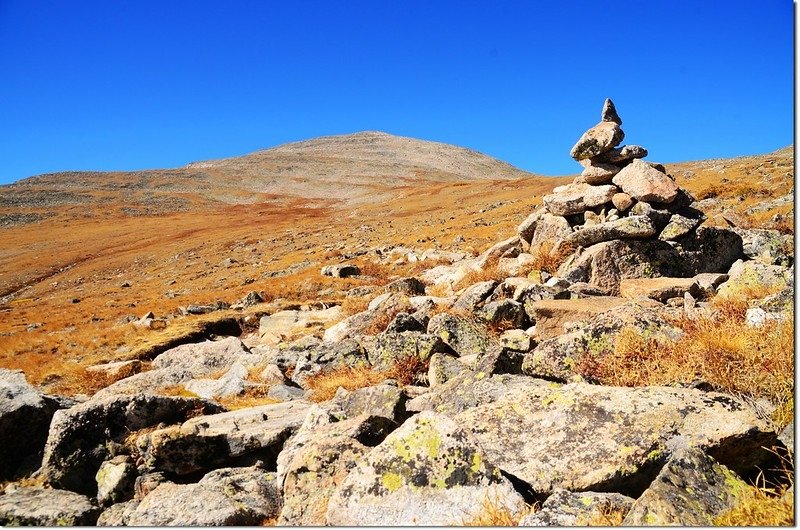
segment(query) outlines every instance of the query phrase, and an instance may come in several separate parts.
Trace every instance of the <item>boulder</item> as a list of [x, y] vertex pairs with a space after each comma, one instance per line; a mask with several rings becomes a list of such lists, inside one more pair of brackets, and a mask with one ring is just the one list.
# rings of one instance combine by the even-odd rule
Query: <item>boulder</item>
[[546, 211], [542, 208], [538, 208], [533, 212], [517, 227], [517, 234], [519, 238], [524, 245], [529, 245], [536, 230], [538, 222], [541, 217]]
[[532, 255], [528, 253], [521, 253], [514, 258], [499, 258], [497, 269], [499, 273], [507, 277], [512, 276], [516, 276], [528, 273], [534, 266], [536, 262], [536, 258]]
[[648, 151], [643, 147], [636, 145], [627, 145], [619, 148], [615, 148], [607, 151], [593, 158], [592, 162], [611, 164], [624, 163], [634, 159], [643, 158], [648, 155]]
[[368, 416], [372, 418], [384, 418], [390, 423], [402, 423], [406, 416], [405, 404], [407, 400], [407, 396], [398, 386], [390, 384], [381, 384], [351, 391], [340, 388], [333, 399], [325, 406], [339, 419], [353, 418], [363, 416]]
[[390, 321], [392, 316], [402, 312], [409, 312], [413, 311], [408, 297], [399, 293], [385, 293], [372, 301], [366, 311], [352, 315], [325, 330], [323, 340], [327, 343], [335, 343], [364, 333], [378, 324]]
[[428, 327], [428, 334], [438, 337], [455, 352], [460, 356], [479, 354], [487, 350], [495, 341], [488, 333], [485, 327], [474, 320], [454, 314], [441, 313], [431, 318]]
[[367, 416], [361, 416], [352, 419], [318, 426], [309, 437], [303, 437], [303, 444], [288, 444], [283, 483], [283, 505], [277, 521], [278, 526], [321, 526], [326, 524], [326, 515], [330, 498], [355, 466], [365, 458], [370, 449], [385, 437], [391, 429], [387, 419]]
[[[4, 369], [0, 369], [0, 480], [13, 479], [20, 467], [36, 468], [41, 460], [40, 454], [45, 445], [51, 420], [55, 412], [61, 407], [56, 399], [44, 395], [28, 384], [24, 372]], [[25, 466], [26, 460], [31, 465]]]
[[526, 320], [526, 315], [523, 304], [514, 300], [504, 299], [487, 303], [479, 312], [480, 316], [491, 326], [496, 329], [520, 328], [523, 327]]
[[468, 370], [467, 366], [456, 358], [450, 355], [442, 353], [434, 353], [430, 360], [428, 372], [428, 383], [432, 389], [447, 382], [462, 372]]
[[466, 288], [458, 298], [453, 306], [453, 310], [458, 310], [473, 311], [482, 305], [482, 304], [492, 293], [498, 285], [497, 280], [489, 280], [476, 283]]
[[675, 274], [675, 276], [691, 276], [701, 273], [722, 273], [727, 271], [735, 261], [743, 257], [741, 237], [733, 231], [728, 229], [715, 227], [700, 226], [692, 233], [684, 237], [675, 247], [679, 259], [682, 263], [683, 274]]
[[612, 122], [621, 125], [622, 121], [617, 112], [614, 104], [610, 98], [606, 98], [604, 102], [603, 108], [601, 114], [601, 122]]
[[325, 266], [321, 270], [321, 275], [326, 276], [340, 278], [344, 278], [352, 276], [356, 276], [361, 273], [360, 269], [355, 265], [351, 264], [338, 264]]
[[100, 515], [96, 523], [97, 526], [129, 526], [129, 519], [131, 515], [139, 505], [140, 501], [136, 500], [123, 502], [114, 504], [105, 509]]
[[670, 177], [654, 168], [648, 164], [638, 159], [634, 159], [631, 163], [623, 168], [611, 181], [636, 200], [643, 201], [665, 203], [671, 202], [678, 196], [678, 186]]
[[686, 292], [696, 298], [702, 296], [702, 290], [697, 281], [693, 278], [680, 278], [660, 277], [656, 278], [624, 279], [620, 283], [620, 296], [626, 298], [636, 298], [643, 296], [664, 303], [670, 298], [683, 297]]
[[584, 195], [584, 203], [587, 208], [594, 208], [611, 202], [614, 195], [620, 191], [616, 186], [608, 184], [600, 185], [590, 186], [586, 191]]
[[57, 411], [53, 417], [45, 447], [41, 473], [46, 482], [76, 492], [95, 495], [95, 476], [102, 463], [110, 457], [109, 442], [120, 442], [131, 432], [163, 423], [183, 422], [188, 416], [198, 413], [216, 413], [224, 410], [219, 405], [202, 399], [145, 395], [116, 396], [100, 399], [92, 399], [69, 409]]
[[580, 160], [594, 157], [607, 151], [620, 144], [624, 138], [624, 133], [619, 125], [613, 122], [608, 122], [604, 121], [599, 123], [585, 132], [571, 150], [570, 154], [574, 160]]
[[580, 175], [585, 183], [593, 185], [597, 185], [610, 184], [614, 176], [619, 172], [621, 168], [612, 164], [598, 162], [594, 162], [590, 160], [585, 160], [587, 163]]
[[531, 248], [536, 249], [546, 242], [552, 243], [566, 237], [572, 233], [572, 229], [568, 221], [562, 216], [544, 213], [538, 223], [534, 235], [531, 241]]
[[694, 276], [693, 278], [697, 283], [703, 296], [708, 297], [713, 296], [716, 292], [718, 287], [728, 280], [728, 274], [712, 273], [702, 273]]
[[612, 198], [612, 203], [615, 208], [621, 212], [625, 212], [634, 205], [634, 200], [631, 196], [626, 193], [616, 193]]
[[299, 399], [303, 399], [306, 395], [306, 391], [300, 388], [283, 384], [271, 385], [267, 393], [267, 397], [277, 401], [284, 402]]
[[733, 228], [734, 232], [742, 238], [742, 249], [744, 254], [752, 259], [757, 260], [769, 265], [776, 265], [789, 266], [793, 261], [793, 257], [791, 252], [787, 253], [787, 237], [791, 242], [791, 236], [785, 236], [776, 230], [756, 229], [747, 229]]
[[746, 294], [749, 289], [756, 288], [772, 288], [777, 290], [789, 286], [789, 280], [786, 268], [776, 265], [767, 265], [758, 261], [749, 261], [745, 262], [739, 261], [732, 266], [728, 272], [729, 279], [718, 288], [717, 295], [723, 297], [731, 297]]
[[207, 474], [197, 484], [161, 484], [144, 499], [129, 516], [127, 522], [128, 526], [234, 526], [257, 525], [278, 515], [281, 504], [280, 492], [276, 486], [274, 474], [257, 467], [218, 469]]
[[407, 421], [370, 452], [347, 476], [336, 490], [328, 503], [327, 524], [337, 526], [397, 526], [426, 525], [442, 526], [463, 524], [479, 515], [485, 502], [491, 502], [514, 513], [521, 513], [525, 505], [523, 498], [515, 491], [511, 484], [484, 455], [475, 439], [448, 417], [429, 412], [424, 412]]
[[9, 526], [90, 526], [94, 525], [100, 513], [100, 509], [91, 503], [90, 499], [74, 492], [54, 489], [46, 489], [38, 487], [22, 487], [0, 496], [0, 525]]
[[123, 378], [138, 373], [142, 367], [142, 362], [137, 359], [132, 360], [120, 361], [89, 366], [85, 369], [87, 373], [94, 374], [114, 380]]
[[145, 469], [158, 470], [183, 475], [217, 466], [234, 463], [241, 457], [268, 459], [276, 457], [286, 439], [300, 426], [310, 406], [306, 401], [290, 401], [285, 403], [265, 405], [208, 416], [200, 416], [192, 418], [179, 425], [164, 428], [140, 435], [135, 442], [143, 458]]
[[636, 501], [623, 521], [624, 526], [714, 526], [714, 518], [733, 508], [750, 487], [733, 472], [720, 464], [701, 450], [694, 448], [682, 448], [671, 456], [654, 481]]
[[630, 216], [616, 220], [585, 227], [567, 236], [564, 241], [573, 246], [587, 247], [601, 242], [619, 239], [642, 239], [651, 237], [657, 233], [656, 228], [651, 219], [645, 216]]
[[598, 315], [625, 303], [625, 299], [617, 297], [593, 297], [584, 299], [546, 300], [537, 301], [526, 305], [526, 309], [531, 319], [535, 323], [538, 336], [542, 339], [546, 339], [560, 335], [566, 332], [567, 323], [583, 320]]
[[298, 334], [308, 332], [309, 328], [326, 326], [338, 321], [343, 317], [341, 307], [335, 306], [327, 309], [303, 311], [293, 310], [280, 311], [261, 317], [259, 324], [259, 339], [261, 343], [270, 344], [277, 344]]
[[659, 235], [659, 239], [666, 241], [675, 240], [687, 234], [698, 226], [703, 219], [701, 218], [690, 218], [677, 214], [673, 214], [671, 217], [669, 222], [664, 228]]
[[555, 526], [562, 527], [585, 526], [617, 526], [630, 509], [635, 500], [619, 493], [571, 492], [557, 487], [552, 494], [545, 500], [539, 511], [521, 519], [518, 526]]
[[221, 376], [216, 379], [207, 378], [190, 380], [183, 385], [186, 390], [200, 397], [209, 399], [227, 397], [237, 395], [243, 393], [247, 385], [245, 381], [248, 376], [248, 367], [237, 363]]
[[423, 332], [426, 330], [427, 324], [426, 318], [419, 319], [411, 314], [405, 313], [399, 313], [388, 325], [385, 331], [387, 333], [397, 333], [406, 331]]
[[650, 484], [663, 463], [680, 447], [692, 446], [705, 450], [719, 461], [745, 472], [763, 464], [770, 454], [762, 447], [770, 447], [777, 436], [746, 402], [728, 395], [691, 389], [662, 387], [624, 388], [575, 383], [562, 386], [552, 383], [512, 389], [494, 402], [470, 408], [453, 417], [455, 421], [473, 433], [491, 461], [495, 462], [505, 472], [529, 484], [535, 493], [548, 493], [559, 487], [574, 491], [617, 491], [635, 497]]
[[136, 477], [136, 468], [130, 457], [126, 455], [120, 455], [102, 463], [95, 477], [97, 484], [97, 502], [103, 505], [117, 503], [129, 500], [133, 497], [134, 489], [134, 484]]
[[587, 207], [584, 201], [584, 196], [590, 187], [588, 184], [573, 184], [563, 187], [554, 189], [552, 194], [543, 196], [543, 202], [549, 213], [553, 215], [561, 216], [565, 216], [583, 213]]
[[425, 284], [417, 278], [411, 277], [397, 279], [391, 282], [384, 287], [384, 293], [399, 293], [407, 296], [424, 295], [425, 293]]
[[410, 357], [415, 357], [422, 361], [427, 361], [433, 353], [450, 351], [443, 338], [436, 334], [415, 332], [402, 332], [398, 333], [383, 333], [377, 336], [366, 348], [369, 361], [375, 370], [388, 370], [394, 367], [396, 363], [400, 362]]
[[369, 364], [368, 353], [356, 339], [345, 339], [334, 343], [326, 342], [311, 344], [304, 348], [299, 352], [292, 376], [290, 380], [303, 388], [308, 388], [308, 378], [321, 372], [346, 367], [364, 366]]
[[491, 247], [479, 256], [476, 262], [476, 266], [480, 271], [488, 265], [495, 262], [507, 252], [514, 249], [521, 250], [522, 243], [518, 235], [516, 235], [508, 239], [497, 243]]

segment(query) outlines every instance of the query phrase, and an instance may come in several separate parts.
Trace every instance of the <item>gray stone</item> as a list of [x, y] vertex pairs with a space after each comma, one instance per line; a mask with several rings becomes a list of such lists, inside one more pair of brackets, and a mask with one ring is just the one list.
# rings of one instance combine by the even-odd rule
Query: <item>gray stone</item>
[[412, 315], [407, 313], [400, 313], [394, 317], [394, 318], [387, 327], [385, 331], [387, 333], [395, 333], [407, 331], [424, 332], [427, 326], [427, 322], [423, 323], [419, 319]]
[[618, 125], [622, 125], [622, 121], [617, 112], [614, 104], [610, 98], [606, 98], [604, 102], [603, 108], [601, 114], [601, 122], [612, 122]]
[[509, 299], [505, 299], [487, 303], [479, 313], [491, 327], [502, 330], [512, 328], [516, 329], [524, 326], [526, 319], [526, 315], [523, 304]]
[[583, 213], [587, 207], [584, 201], [584, 196], [590, 186], [587, 184], [573, 184], [563, 187], [554, 189], [552, 194], [543, 196], [543, 202], [549, 213], [558, 216], [565, 216]]
[[228, 369], [236, 363], [247, 365], [256, 364], [261, 360], [260, 356], [251, 353], [238, 337], [226, 337], [220, 340], [181, 345], [164, 352], [155, 358], [152, 363], [152, 369], [175, 369], [186, 370], [196, 377], [206, 375], [224, 369]]
[[715, 517], [734, 507], [741, 496], [749, 489], [748, 485], [729, 469], [721, 465], [701, 450], [694, 448], [683, 448], [674, 453], [649, 487], [635, 502], [622, 524], [626, 526], [713, 526]]
[[468, 369], [465, 365], [456, 358], [450, 355], [443, 353], [436, 353], [431, 357], [428, 372], [428, 383], [432, 389], [445, 383], [464, 371]]
[[495, 342], [484, 326], [471, 319], [456, 315], [445, 313], [440, 313], [431, 319], [428, 326], [428, 333], [439, 338], [460, 356], [483, 353]]
[[617, 516], [621, 520], [629, 511], [635, 499], [616, 493], [572, 492], [557, 487], [552, 494], [545, 500], [539, 511], [521, 519], [518, 526], [557, 526], [561, 527], [582, 526], [616, 526], [617, 520], [609, 518], [612, 514]]
[[100, 509], [91, 503], [90, 499], [74, 492], [36, 487], [24, 487], [0, 496], [0, 525], [9, 526], [90, 526], [94, 525], [100, 513]]
[[32, 459], [32, 467], [36, 467], [40, 460], [38, 456], [44, 447], [46, 441], [51, 420], [55, 412], [61, 407], [56, 399], [44, 395], [28, 384], [23, 372], [4, 369], [0, 369], [0, 479], [12, 479], [26, 459]]
[[621, 168], [615, 165], [606, 163], [594, 162], [587, 159], [587, 163], [580, 175], [585, 183], [593, 185], [597, 185], [610, 184], [613, 178], [621, 169]]
[[531, 385], [511, 390], [494, 402], [467, 409], [453, 418], [473, 433], [491, 461], [495, 462], [504, 471], [529, 484], [535, 493], [548, 493], [559, 487], [575, 491], [597, 490], [642, 491], [652, 480], [663, 462], [681, 447], [692, 446], [705, 450], [719, 461], [745, 472], [763, 464], [769, 453], [761, 447], [770, 447], [777, 436], [745, 402], [728, 395], [691, 389], [660, 387], [626, 388], [574, 383], [562, 386], [552, 383], [543, 385]]
[[570, 245], [587, 247], [601, 242], [619, 239], [642, 239], [652, 237], [657, 233], [656, 228], [651, 219], [645, 216], [630, 216], [613, 221], [607, 222], [584, 228], [581, 230], [574, 232], [564, 239]]
[[592, 208], [609, 203], [615, 194], [619, 192], [619, 190], [616, 186], [608, 184], [602, 185], [590, 186], [586, 191], [584, 195], [584, 203], [587, 208]]
[[497, 280], [489, 280], [487, 281], [479, 282], [468, 287], [464, 291], [458, 298], [453, 306], [453, 310], [462, 310], [473, 311], [479, 307], [492, 293], [498, 285]]
[[192, 418], [180, 425], [168, 427], [140, 435], [135, 442], [144, 460], [145, 469], [165, 471], [182, 475], [217, 466], [229, 464], [238, 458], [250, 454], [276, 454], [284, 442], [302, 423], [310, 404], [302, 401], [290, 401], [285, 403], [266, 405], [206, 416]]
[[732, 264], [743, 256], [741, 237], [731, 230], [723, 228], [700, 226], [692, 233], [681, 239], [680, 243], [675, 246], [679, 259], [682, 264], [683, 274], [663, 274], [678, 276], [693, 276], [700, 273], [723, 273], [728, 271]]
[[384, 418], [393, 423], [401, 423], [406, 417], [405, 404], [408, 398], [403, 391], [395, 385], [387, 384], [378, 385], [350, 391], [340, 388], [333, 399], [328, 403], [328, 408], [333, 411], [339, 419], [348, 419], [363, 416], [368, 416], [374, 418]]
[[131, 432], [159, 424], [183, 421], [190, 415], [199, 412], [212, 414], [224, 410], [219, 405], [202, 399], [145, 395], [116, 396], [100, 399], [93, 399], [66, 410], [57, 411], [53, 417], [45, 447], [41, 473], [48, 483], [70, 490], [91, 495], [95, 494], [95, 476], [101, 464], [110, 457], [109, 442], [119, 442]]
[[612, 149], [594, 158], [592, 162], [596, 161], [599, 163], [624, 163], [634, 159], [647, 157], [648, 151], [643, 147], [636, 145], [627, 145], [619, 148]]
[[161, 484], [143, 500], [129, 516], [127, 524], [131, 526], [233, 526], [258, 525], [266, 520], [277, 516], [281, 503], [280, 492], [276, 486], [274, 474], [268, 473], [258, 467], [218, 469], [209, 473], [196, 484]]
[[751, 261], [743, 262], [739, 261], [732, 266], [728, 272], [729, 279], [718, 288], [717, 296], [729, 297], [746, 294], [747, 290], [753, 288], [773, 288], [777, 289], [787, 287], [789, 283], [785, 268], [777, 265], [767, 265], [758, 261]]
[[573, 159], [580, 160], [594, 157], [611, 149], [621, 143], [624, 138], [624, 133], [619, 125], [613, 122], [604, 122], [599, 123], [585, 132], [569, 152]]
[[678, 214], [671, 215], [671, 217], [669, 222], [659, 235], [659, 239], [666, 241], [675, 240], [687, 234], [698, 226], [703, 219], [696, 219], [688, 218]]
[[267, 397], [273, 399], [284, 402], [299, 399], [303, 399], [307, 393], [303, 389], [282, 384], [271, 385], [267, 393]]
[[632, 163], [625, 167], [611, 181], [632, 197], [640, 201], [649, 201], [663, 203], [668, 203], [674, 200], [678, 194], [678, 188], [674, 181], [665, 174], [655, 169], [639, 159], [635, 159]]
[[536, 230], [538, 222], [545, 211], [543, 208], [538, 208], [525, 219], [517, 228], [517, 235], [524, 244], [530, 245], [533, 236]]
[[262, 344], [276, 344], [289, 339], [299, 334], [307, 334], [310, 328], [322, 328], [340, 320], [343, 316], [341, 307], [335, 306], [327, 309], [303, 311], [293, 310], [280, 311], [262, 317], [259, 322], [259, 339]]
[[375, 337], [374, 341], [367, 348], [368, 360], [375, 370], [388, 370], [394, 367], [396, 363], [400, 362], [410, 357], [415, 357], [422, 361], [429, 359], [434, 353], [447, 351], [448, 349], [442, 336], [431, 333], [409, 332], [402, 332], [398, 333], [383, 333]]
[[751, 259], [757, 260], [769, 265], [776, 265], [789, 266], [793, 260], [793, 256], [786, 252], [787, 243], [791, 242], [791, 236], [785, 236], [781, 234], [776, 230], [756, 229], [746, 229], [734, 228], [733, 230], [742, 238], [743, 246], [743, 253]]
[[359, 342], [353, 339], [346, 339], [334, 343], [326, 342], [312, 345], [302, 351], [299, 356], [290, 380], [303, 388], [308, 388], [308, 378], [326, 370], [332, 370], [347, 367], [365, 366], [369, 364], [368, 353]]
[[392, 281], [383, 288], [386, 293], [397, 293], [404, 294], [408, 296], [421, 295], [425, 295], [425, 285], [419, 279], [411, 277], [406, 278], [402, 278]]
[[129, 526], [129, 519], [131, 515], [139, 505], [140, 501], [136, 500], [132, 500], [111, 505], [102, 512], [97, 520], [96, 525], [99, 526]]
[[326, 524], [337, 526], [376, 525], [386, 526], [435, 525], [441, 526], [463, 524], [479, 515], [485, 502], [491, 502], [514, 513], [521, 513], [525, 503], [509, 482], [485, 456], [476, 441], [449, 417], [429, 412], [423, 412], [407, 421], [370, 452], [347, 476], [329, 500]]
[[136, 469], [129, 456], [124, 455], [120, 455], [102, 463], [95, 477], [97, 484], [97, 502], [103, 505], [117, 503], [129, 500], [133, 497], [134, 489], [134, 484], [136, 477]]
[[522, 243], [519, 237], [516, 235], [506, 240], [501, 241], [492, 246], [478, 257], [475, 265], [481, 270], [490, 264], [495, 262], [508, 251], [514, 249], [521, 250]]

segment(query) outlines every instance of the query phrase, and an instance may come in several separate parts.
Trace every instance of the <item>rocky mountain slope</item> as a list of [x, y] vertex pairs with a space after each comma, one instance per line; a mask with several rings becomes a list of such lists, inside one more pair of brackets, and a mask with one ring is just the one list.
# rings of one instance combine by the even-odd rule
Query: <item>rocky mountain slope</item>
[[89, 172], [73, 171], [36, 176], [0, 188], [0, 226], [24, 223], [58, 214], [64, 217], [108, 216], [115, 213], [126, 215], [150, 215], [208, 208], [221, 204], [298, 204], [297, 199], [312, 204], [379, 202], [392, 196], [395, 189], [422, 183], [455, 182], [491, 179], [495, 180], [525, 178], [533, 175], [493, 158], [471, 150], [446, 144], [396, 136], [380, 132], [363, 132], [354, 134], [324, 137], [288, 144], [238, 157], [190, 163], [183, 168], [124, 172]]
[[[382, 203], [280, 210], [256, 205], [225, 207], [194, 218], [186, 214], [105, 224], [88, 220], [8, 228], [5, 233], [24, 244], [1, 258], [43, 272], [36, 277], [7, 274], [2, 327], [0, 385], [0, 474], [8, 481], [0, 498], [0, 523], [9, 524], [193, 525], [682, 525], [793, 524], [793, 334], [794, 254], [786, 195], [792, 194], [790, 153], [664, 166], [647, 160], [643, 146], [618, 146], [624, 135], [616, 108], [607, 100], [599, 123], [582, 136], [571, 153], [585, 168], [576, 178], [442, 182], [403, 187]], [[761, 471], [770, 487], [753, 486]]]

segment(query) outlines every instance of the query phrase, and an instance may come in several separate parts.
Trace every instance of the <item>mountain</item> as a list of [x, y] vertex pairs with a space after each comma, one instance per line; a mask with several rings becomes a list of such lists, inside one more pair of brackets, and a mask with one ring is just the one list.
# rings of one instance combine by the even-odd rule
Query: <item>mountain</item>
[[87, 216], [87, 207], [102, 205], [101, 215], [148, 215], [212, 207], [216, 204], [239, 204], [272, 203], [299, 199], [317, 204], [380, 202], [387, 199], [396, 189], [420, 184], [525, 178], [535, 176], [511, 165], [475, 151], [447, 144], [396, 136], [381, 132], [362, 132], [353, 134], [323, 137], [287, 144], [238, 157], [195, 162], [181, 168], [123, 172], [61, 172], [33, 177], [0, 188], [0, 226], [35, 220], [53, 215], [55, 206], [79, 216]]

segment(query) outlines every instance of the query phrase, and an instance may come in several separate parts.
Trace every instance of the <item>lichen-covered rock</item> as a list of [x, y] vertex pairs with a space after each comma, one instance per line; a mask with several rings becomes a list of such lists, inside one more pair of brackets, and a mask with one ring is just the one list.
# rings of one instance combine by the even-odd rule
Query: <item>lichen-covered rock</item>
[[607, 163], [611, 164], [622, 163], [638, 158], [643, 158], [648, 155], [648, 151], [643, 147], [636, 145], [627, 145], [619, 148], [612, 149], [592, 159], [593, 162]]
[[462, 372], [468, 370], [467, 366], [456, 358], [450, 355], [442, 353], [436, 353], [431, 357], [428, 372], [428, 384], [432, 389], [443, 384], [450, 380]]
[[399, 313], [388, 325], [385, 331], [387, 333], [397, 333], [406, 331], [423, 332], [426, 330], [427, 322], [424, 318], [418, 318], [412, 314], [404, 313]]
[[498, 283], [495, 279], [476, 283], [466, 288], [458, 298], [453, 306], [453, 310], [462, 310], [473, 311], [479, 307], [492, 293], [497, 286]]
[[393, 422], [402, 423], [406, 416], [405, 405], [407, 397], [400, 387], [392, 384], [380, 384], [378, 385], [350, 391], [340, 388], [333, 399], [327, 404], [326, 408], [332, 411], [339, 419], [352, 418], [365, 415], [373, 417], [381, 417]]
[[743, 251], [745, 255], [752, 259], [757, 260], [769, 265], [776, 265], [789, 266], [793, 261], [793, 256], [786, 251], [787, 247], [787, 243], [791, 241], [791, 236], [783, 235], [776, 230], [758, 229], [750, 229], [732, 228], [742, 238], [743, 244]]
[[728, 297], [737, 296], [752, 288], [768, 288], [781, 289], [789, 285], [790, 277], [787, 273], [787, 269], [777, 265], [768, 265], [758, 261], [739, 262], [734, 264], [728, 272], [729, 279], [719, 287], [717, 294], [721, 297]]
[[608, 184], [603, 185], [594, 185], [589, 187], [584, 194], [584, 203], [587, 208], [592, 208], [606, 204], [610, 202], [615, 194], [620, 191], [616, 186]]
[[678, 186], [669, 176], [638, 159], [634, 160], [613, 177], [612, 182], [636, 200], [641, 201], [668, 203], [672, 202], [678, 195]]
[[384, 292], [389, 293], [400, 293], [408, 296], [423, 295], [425, 294], [425, 284], [417, 278], [411, 277], [397, 279], [391, 282], [384, 287]]
[[615, 147], [621, 143], [624, 138], [624, 133], [619, 125], [613, 122], [604, 122], [599, 123], [585, 132], [571, 150], [570, 154], [574, 160], [581, 160], [597, 156]]
[[130, 396], [117, 396], [101, 399], [93, 399], [68, 409], [57, 411], [53, 417], [45, 449], [41, 472], [48, 483], [77, 492], [94, 495], [96, 485], [95, 476], [102, 462], [110, 456], [108, 445], [110, 441], [119, 442], [131, 432], [162, 423], [173, 423], [183, 421], [193, 413], [215, 413], [225, 410], [215, 403], [195, 398], [171, 397], [147, 395]]
[[460, 356], [483, 353], [497, 342], [487, 333], [486, 327], [473, 320], [457, 315], [445, 313], [441, 313], [431, 319], [428, 326], [428, 334], [438, 337]]
[[301, 432], [289, 442], [280, 456], [284, 461], [282, 482], [283, 504], [278, 520], [279, 526], [300, 526], [325, 525], [329, 498], [359, 461], [363, 460], [370, 449], [384, 439], [392, 428], [391, 422], [385, 418], [364, 415], [351, 419], [318, 426], [306, 436]]
[[519, 375], [505, 374], [490, 374], [483, 372], [468, 370], [457, 375], [445, 383], [433, 389], [428, 393], [414, 398], [405, 404], [408, 411], [434, 411], [452, 416], [470, 408], [493, 402], [515, 389], [550, 384], [546, 381]]
[[763, 447], [770, 447], [777, 436], [746, 403], [728, 395], [691, 389], [660, 387], [626, 388], [573, 383], [562, 386], [554, 383], [513, 389], [494, 402], [467, 409], [453, 418], [473, 433], [491, 460], [503, 470], [528, 483], [536, 493], [548, 493], [559, 487], [575, 491], [642, 491], [653, 478], [661, 465], [678, 448], [691, 445], [705, 450], [720, 461], [743, 470], [750, 470], [763, 463], [769, 454]]
[[100, 515], [96, 523], [97, 526], [129, 526], [129, 519], [131, 515], [139, 505], [140, 501], [136, 500], [123, 502], [114, 504], [105, 509]]
[[[34, 468], [45, 445], [51, 420], [57, 409], [61, 408], [57, 400], [44, 395], [28, 384], [22, 371], [0, 369], [0, 480], [13, 478], [19, 467], [27, 459], [32, 459]], [[24, 424], [24, 429], [18, 428]]]
[[691, 218], [683, 216], [679, 214], [673, 214], [670, 219], [669, 222], [660, 233], [658, 237], [662, 240], [667, 241], [675, 240], [687, 234], [698, 226], [703, 219], [701, 218]]
[[251, 353], [238, 337], [226, 337], [220, 340], [180, 345], [165, 352], [156, 357], [152, 363], [152, 369], [158, 369], [179, 368], [191, 372], [195, 377], [205, 375], [223, 369], [228, 369], [236, 363], [245, 364], [257, 364], [260, 360], [260, 356]]
[[683, 448], [672, 455], [650, 486], [635, 502], [622, 524], [626, 526], [714, 526], [714, 517], [734, 507], [737, 500], [743, 496], [750, 487], [733, 472], [697, 448]]
[[134, 489], [134, 483], [136, 476], [136, 467], [128, 455], [120, 455], [102, 463], [95, 477], [97, 484], [97, 501], [101, 504], [106, 504], [117, 503], [129, 500], [133, 497]]
[[140, 435], [135, 442], [143, 458], [146, 469], [165, 471], [182, 475], [221, 465], [229, 464], [239, 457], [250, 454], [261, 457], [265, 455], [277, 455], [284, 441], [301, 425], [310, 406], [307, 402], [297, 400], [278, 404], [265, 405], [218, 414], [191, 418], [180, 425], [168, 427]]
[[489, 325], [498, 328], [520, 328], [524, 326], [526, 319], [526, 315], [523, 304], [514, 300], [504, 299], [487, 303], [481, 310], [479, 314]]
[[433, 353], [448, 351], [448, 349], [442, 337], [431, 333], [409, 332], [401, 332], [399, 333], [383, 333], [378, 336], [366, 346], [367, 353], [370, 364], [377, 370], [389, 370], [398, 362], [413, 356], [423, 361], [428, 360]]
[[310, 345], [298, 353], [297, 360], [290, 380], [303, 388], [308, 388], [308, 378], [326, 370], [348, 367], [364, 366], [369, 363], [367, 351], [356, 339], [346, 339], [334, 343], [326, 342]]
[[448, 417], [429, 412], [424, 412], [407, 421], [370, 452], [362, 462], [350, 472], [332, 496], [328, 505], [327, 524], [338, 526], [375, 525], [388, 526], [433, 525], [440, 526], [464, 524], [480, 513], [486, 501], [509, 509], [513, 513], [520, 513], [524, 507], [524, 500], [494, 465], [486, 459], [477, 442], [464, 430]]
[[89, 526], [94, 525], [100, 513], [100, 509], [91, 503], [90, 499], [74, 492], [36, 487], [23, 487], [0, 496], [0, 525], [9, 526]]
[[614, 515], [621, 520], [629, 511], [635, 499], [617, 493], [571, 492], [557, 487], [552, 494], [545, 500], [539, 511], [521, 519], [518, 526], [557, 526], [561, 527], [580, 526], [614, 526], [617, 519], [610, 519]]
[[275, 483], [275, 475], [257, 467], [218, 469], [207, 474], [197, 484], [162, 484], [145, 498], [128, 517], [127, 524], [131, 526], [231, 526], [258, 525], [264, 521], [277, 515], [281, 505], [280, 493]]
[[387, 315], [395, 315], [401, 312], [413, 312], [408, 296], [400, 293], [385, 293], [372, 301], [367, 310], [348, 317], [326, 329], [323, 335], [323, 340], [327, 343], [336, 343], [363, 333], [381, 321], [387, 321]]
[[725, 228], [701, 226], [680, 240], [679, 244], [674, 247], [682, 264], [683, 274], [671, 274], [675, 276], [691, 276], [701, 273], [726, 273], [733, 263], [743, 257], [741, 237], [733, 231]]
[[653, 236], [657, 233], [655, 225], [649, 217], [643, 216], [630, 216], [616, 220], [588, 226], [569, 235], [563, 240], [572, 245], [587, 247], [605, 241], [620, 239], [643, 239]]
[[621, 168], [615, 165], [608, 163], [596, 162], [589, 159], [587, 159], [582, 162], [586, 162], [584, 169], [581, 173], [581, 176], [585, 183], [593, 185], [602, 185], [611, 183], [614, 176], [619, 172]]
[[627, 300], [617, 297], [594, 297], [585, 299], [545, 300], [537, 301], [526, 305], [526, 310], [535, 324], [538, 336], [543, 339], [548, 339], [566, 332], [565, 326], [570, 323], [590, 318], [624, 304]]

